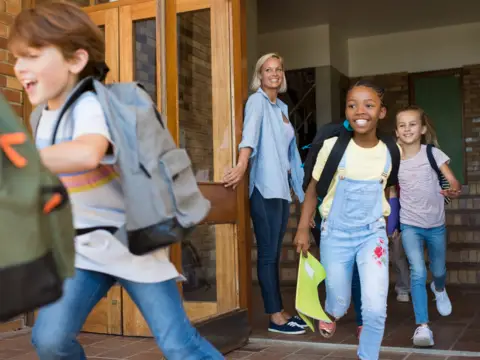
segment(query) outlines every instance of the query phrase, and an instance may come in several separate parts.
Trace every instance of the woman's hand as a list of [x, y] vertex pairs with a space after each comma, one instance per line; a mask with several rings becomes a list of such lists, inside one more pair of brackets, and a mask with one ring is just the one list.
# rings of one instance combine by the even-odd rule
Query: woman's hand
[[294, 245], [296, 245], [296, 249], [297, 253], [301, 254], [306, 257], [310, 246], [310, 230], [308, 229], [298, 229], [294, 240]]
[[235, 167], [226, 172], [226, 173], [223, 179], [223, 183], [225, 187], [233, 187], [234, 190], [238, 185], [242, 179], [244, 175], [247, 168], [247, 164], [245, 163], [239, 162]]

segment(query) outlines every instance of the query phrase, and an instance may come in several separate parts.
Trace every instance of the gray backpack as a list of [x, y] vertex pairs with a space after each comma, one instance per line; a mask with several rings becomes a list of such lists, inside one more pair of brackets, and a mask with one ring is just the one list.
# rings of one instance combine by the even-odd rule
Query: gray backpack
[[[210, 204], [201, 194], [194, 176], [190, 159], [185, 150], [177, 148], [154, 103], [143, 87], [136, 82], [105, 85], [91, 76], [80, 82], [68, 97], [60, 112], [51, 141], [52, 145], [56, 143], [56, 136], [61, 121], [68, 121], [71, 111], [66, 111], [72, 107], [82, 94], [88, 91], [94, 92], [102, 107], [112, 139], [115, 144], [117, 160], [126, 207], [126, 222], [125, 229], [119, 229], [114, 234], [119, 237], [127, 236], [129, 249], [133, 254], [142, 255], [181, 241], [193, 227], [199, 223], [208, 215]], [[38, 125], [43, 107], [39, 106], [32, 114], [31, 123], [34, 134]]]

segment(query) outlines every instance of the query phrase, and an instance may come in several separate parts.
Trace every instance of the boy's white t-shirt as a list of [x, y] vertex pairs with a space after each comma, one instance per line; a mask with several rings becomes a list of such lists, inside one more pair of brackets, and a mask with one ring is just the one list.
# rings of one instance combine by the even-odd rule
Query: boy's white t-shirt
[[[97, 230], [75, 238], [76, 255], [74, 267], [104, 273], [132, 281], [147, 283], [158, 282], [174, 279], [182, 279], [175, 267], [169, 260], [168, 249], [162, 249], [147, 255], [137, 256], [129, 252], [127, 244], [123, 243], [106, 230]], [[97, 169], [75, 173], [58, 175], [69, 192], [73, 210], [74, 225], [76, 229], [82, 229], [96, 227], [122, 227], [125, 223], [125, 207], [120, 178], [115, 165], [116, 160], [114, 155], [107, 155]], [[56, 137], [56, 143], [70, 141], [83, 135], [92, 134], [101, 135], [108, 139], [114, 148], [101, 106], [93, 93], [87, 92], [81, 97], [69, 111], [73, 111], [72, 116], [67, 116], [62, 119]], [[44, 109], [36, 133], [36, 143], [38, 150], [51, 145], [53, 133], [60, 110], [48, 110]]]

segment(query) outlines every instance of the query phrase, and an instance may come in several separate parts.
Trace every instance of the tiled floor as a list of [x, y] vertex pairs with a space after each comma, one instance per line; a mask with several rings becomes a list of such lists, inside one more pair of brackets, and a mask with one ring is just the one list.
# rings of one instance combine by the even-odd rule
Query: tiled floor
[[[435, 345], [432, 349], [445, 350], [452, 350], [476, 352], [480, 352], [480, 299], [480, 289], [469, 289], [449, 288], [449, 296], [452, 300], [453, 312], [449, 317], [441, 317], [437, 312], [435, 303], [429, 293], [429, 314], [431, 322], [431, 327], [435, 337]], [[333, 338], [327, 340], [320, 336], [318, 332], [314, 333], [309, 331], [304, 335], [283, 335], [268, 333], [266, 329], [268, 322], [268, 317], [264, 315], [260, 293], [258, 288], [254, 288], [254, 307], [253, 325], [254, 329], [252, 337], [259, 338], [293, 340], [312, 342], [351, 344], [357, 344], [356, 333], [356, 324], [352, 307], [347, 315], [338, 322], [337, 331]], [[389, 304], [387, 312], [387, 321], [385, 335], [382, 345], [392, 347], [411, 347], [413, 333], [415, 329], [415, 324], [413, 314], [413, 308], [411, 303], [398, 303], [395, 298], [396, 294], [392, 293], [389, 299]], [[292, 311], [294, 307], [295, 288], [282, 288], [285, 309]], [[319, 294], [323, 304], [324, 295]]]
[[[79, 339], [84, 346], [88, 359], [93, 360], [155, 360], [164, 359], [151, 339], [127, 338], [89, 334], [82, 334]], [[354, 350], [321, 349], [294, 345], [287, 346], [281, 345], [265, 345], [253, 343], [248, 345], [243, 348], [226, 355], [226, 359], [232, 359], [295, 360], [327, 360], [356, 359], [356, 354]], [[30, 344], [30, 334], [23, 334], [4, 339], [0, 338], [0, 360], [39, 360]], [[468, 360], [479, 359], [479, 357], [463, 357], [439, 355], [431, 355], [407, 353], [383, 352], [380, 360]]]
[[[436, 344], [433, 350], [437, 350], [437, 354], [433, 355], [414, 353], [410, 346], [414, 327], [412, 308], [411, 304], [398, 304], [393, 297], [389, 303], [387, 326], [383, 346], [392, 347], [389, 352], [382, 353], [381, 360], [448, 360], [461, 360], [480, 359], [480, 353], [464, 357], [451, 353], [438, 355], [438, 351], [453, 351], [480, 352], [480, 310], [477, 305], [480, 301], [480, 291], [451, 289], [450, 294], [453, 301], [453, 314], [446, 318], [441, 318], [436, 314], [435, 305], [432, 301], [430, 314], [435, 335]], [[302, 360], [353, 359], [357, 358], [351, 346], [356, 344], [355, 333], [356, 328], [352, 312], [339, 322], [337, 333], [329, 342], [315, 333], [309, 332], [305, 335], [297, 336], [274, 335], [265, 331], [268, 319], [263, 313], [262, 304], [258, 288], [254, 288], [254, 326], [251, 343], [244, 347], [227, 355], [226, 359], [271, 359]], [[152, 339], [119, 337], [90, 334], [80, 334], [80, 341], [84, 346], [89, 359], [111, 359], [150, 360], [163, 358]], [[38, 359], [30, 343], [30, 333], [10, 336], [0, 335], [0, 360], [31, 360]], [[293, 310], [294, 288], [285, 288], [283, 291], [286, 310]], [[300, 341], [295, 344], [275, 343], [282, 341]]]
[[[88, 359], [118, 359], [147, 360], [162, 359], [161, 353], [156, 346], [152, 339], [132, 338], [92, 334], [80, 334], [79, 339], [85, 349]], [[39, 360], [36, 355], [30, 342], [30, 334], [22, 334], [11, 337], [0, 339], [0, 360]]]

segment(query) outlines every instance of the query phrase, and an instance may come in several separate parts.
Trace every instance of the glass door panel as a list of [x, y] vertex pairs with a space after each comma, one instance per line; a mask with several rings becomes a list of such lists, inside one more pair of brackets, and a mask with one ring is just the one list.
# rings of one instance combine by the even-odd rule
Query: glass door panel
[[[102, 298], [90, 314], [86, 321], [82, 331], [100, 333], [122, 335], [122, 288], [118, 285], [114, 285], [104, 298]], [[108, 83], [117, 82], [119, 78], [119, 44], [118, 29], [119, 13], [118, 8], [114, 8], [105, 10], [95, 10], [95, 8], [89, 8], [85, 10], [90, 17], [99, 27], [103, 32], [105, 36], [105, 60], [110, 70], [105, 81]]]

